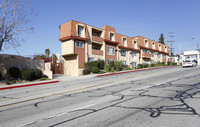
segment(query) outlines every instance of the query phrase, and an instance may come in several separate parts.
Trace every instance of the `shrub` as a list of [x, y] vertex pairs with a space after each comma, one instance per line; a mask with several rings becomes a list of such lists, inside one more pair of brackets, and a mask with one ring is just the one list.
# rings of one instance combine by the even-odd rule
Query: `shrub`
[[109, 64], [110, 68], [113, 68], [115, 71], [115, 62], [113, 61], [112, 60]]
[[143, 68], [143, 64], [138, 64], [137, 67], [138, 69]]
[[34, 69], [33, 72], [34, 70], [34, 75], [35, 75], [34, 79], [40, 79], [42, 76], [42, 71], [38, 69]]
[[148, 67], [148, 64], [143, 64], [143, 67], [146, 68]]
[[115, 71], [113, 66], [110, 70], [110, 72], [114, 72]]
[[21, 77], [25, 80], [31, 81], [35, 79], [35, 72], [31, 69], [25, 69], [27, 70], [23, 70], [21, 74]]
[[89, 73], [91, 72], [90, 69], [84, 69], [83, 71], [83, 75], [91, 74]]
[[117, 61], [115, 62], [116, 66], [116, 71], [122, 71], [123, 69], [122, 65], [123, 67], [123, 65], [121, 61]]
[[155, 64], [152, 64], [149, 66], [154, 67], [155, 67]]
[[11, 67], [8, 71], [10, 76], [13, 78], [19, 78], [20, 76], [20, 69], [16, 67]]
[[0, 75], [0, 81], [2, 77], [2, 76], [1, 72]]
[[165, 66], [165, 62], [161, 62], [161, 66]]
[[104, 69], [105, 62], [103, 61], [105, 60], [98, 60], [98, 68], [102, 70]]
[[110, 66], [106, 64], [104, 67], [105, 71], [108, 72], [110, 71]]
[[93, 67], [98, 67], [100, 69], [104, 69], [105, 62], [103, 61], [105, 60], [95, 60], [97, 61], [93, 61], [87, 62], [84, 64], [86, 69], [91, 69]]
[[97, 67], [92, 67], [91, 70], [92, 73], [99, 73], [99, 68]]

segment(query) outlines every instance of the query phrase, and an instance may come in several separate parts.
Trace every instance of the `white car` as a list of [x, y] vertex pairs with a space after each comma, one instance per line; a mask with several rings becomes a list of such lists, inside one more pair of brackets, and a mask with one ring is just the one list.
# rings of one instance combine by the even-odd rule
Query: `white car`
[[196, 67], [197, 64], [196, 61], [192, 60], [187, 60], [183, 62], [182, 66], [183, 68], [186, 67]]

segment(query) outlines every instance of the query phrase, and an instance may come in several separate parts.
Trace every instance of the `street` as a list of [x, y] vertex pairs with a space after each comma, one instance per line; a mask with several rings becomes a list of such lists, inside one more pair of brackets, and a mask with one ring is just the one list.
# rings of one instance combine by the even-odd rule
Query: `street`
[[115, 75], [102, 77], [95, 77], [81, 78], [80, 80], [62, 81], [58, 83], [7, 90], [0, 91], [0, 126], [3, 127], [81, 127], [200, 127], [200, 66], [196, 67], [185, 68], [179, 67], [173, 67], [151, 70], [136, 72]]

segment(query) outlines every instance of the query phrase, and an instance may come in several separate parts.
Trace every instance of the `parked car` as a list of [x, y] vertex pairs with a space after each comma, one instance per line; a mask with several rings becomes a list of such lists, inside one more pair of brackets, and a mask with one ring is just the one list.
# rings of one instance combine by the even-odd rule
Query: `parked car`
[[182, 66], [183, 68], [186, 67], [196, 67], [197, 64], [195, 60], [187, 60], [183, 62]]

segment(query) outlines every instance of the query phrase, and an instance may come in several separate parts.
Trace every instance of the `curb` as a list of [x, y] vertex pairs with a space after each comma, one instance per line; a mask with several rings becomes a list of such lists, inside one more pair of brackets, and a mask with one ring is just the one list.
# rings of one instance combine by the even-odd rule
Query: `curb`
[[133, 70], [121, 72], [116, 72], [107, 74], [97, 75], [97, 77], [100, 77], [113, 75], [127, 73], [135, 72], [142, 71], [150, 70], [157, 69], [166, 68], [173, 67], [177, 67], [175, 66], [166, 66], [162, 67], [158, 67], [152, 68], [147, 68], [143, 69]]
[[60, 82], [57, 80], [55, 81], [43, 82], [28, 84], [22, 85], [10, 86], [6, 87], [8, 86], [4, 87], [1, 87], [0, 90], [12, 89], [16, 88], [27, 87], [32, 86], [41, 85], [55, 83]]

